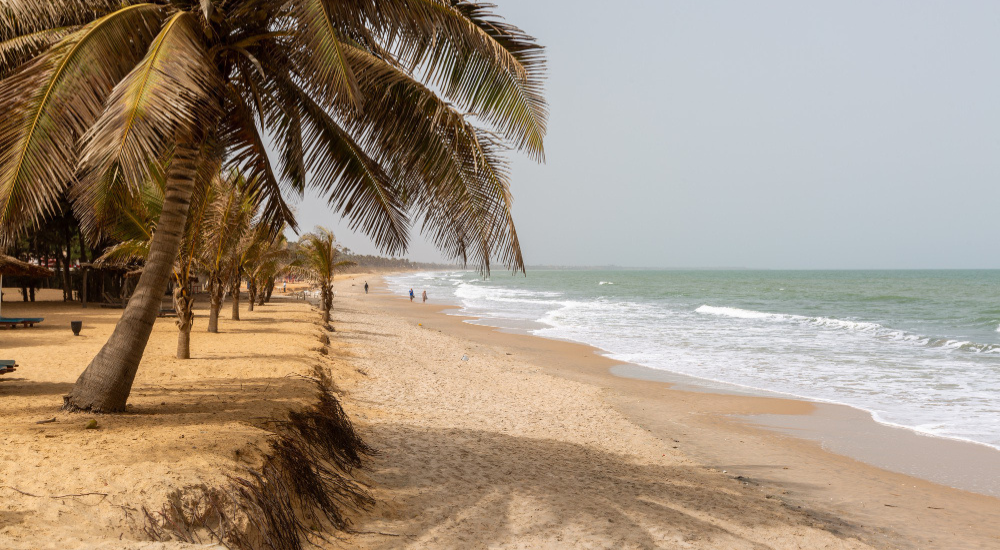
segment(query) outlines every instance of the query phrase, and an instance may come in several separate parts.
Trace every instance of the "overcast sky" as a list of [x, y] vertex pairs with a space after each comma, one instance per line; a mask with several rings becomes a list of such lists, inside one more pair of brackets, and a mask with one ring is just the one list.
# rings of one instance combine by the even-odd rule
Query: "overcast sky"
[[[499, 14], [534, 35], [547, 47], [549, 66], [547, 96], [551, 109], [544, 166], [515, 157], [513, 174], [514, 214], [526, 261], [533, 264], [681, 267], [817, 268], [999, 268], [997, 215], [1000, 199], [1000, 1], [688, 1], [496, 0]], [[302, 227], [333, 226], [341, 241], [356, 251], [373, 252], [366, 240], [342, 228], [319, 200], [307, 200], [297, 208]], [[431, 245], [415, 241], [410, 259], [439, 260]]]

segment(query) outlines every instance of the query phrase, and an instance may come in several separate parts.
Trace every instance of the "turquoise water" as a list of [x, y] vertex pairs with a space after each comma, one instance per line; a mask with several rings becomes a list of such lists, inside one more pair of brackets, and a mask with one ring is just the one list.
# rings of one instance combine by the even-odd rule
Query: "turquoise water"
[[500, 275], [484, 281], [472, 272], [421, 273], [389, 278], [390, 288], [397, 292], [426, 290], [433, 301], [454, 303], [489, 325], [521, 327], [537, 335], [580, 341], [602, 349], [615, 359], [713, 381], [819, 400], [851, 405], [871, 412], [876, 420], [930, 434], [973, 441], [1000, 448], [1000, 271], [581, 271], [532, 270], [527, 277]]

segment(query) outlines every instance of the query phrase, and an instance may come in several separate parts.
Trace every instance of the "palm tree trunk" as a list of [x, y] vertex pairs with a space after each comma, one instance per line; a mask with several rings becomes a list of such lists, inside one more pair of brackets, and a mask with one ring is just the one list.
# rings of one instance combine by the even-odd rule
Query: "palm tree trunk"
[[257, 289], [256, 280], [252, 277], [248, 279], [248, 311], [254, 311], [255, 302], [257, 297]]
[[328, 324], [330, 320], [330, 312], [332, 308], [332, 291], [329, 284], [324, 284], [321, 290], [321, 304], [323, 320], [324, 324]]
[[191, 294], [189, 285], [179, 285], [174, 291], [174, 307], [178, 317], [176, 322], [178, 329], [178, 342], [176, 355], [178, 359], [190, 359], [190, 338], [193, 322], [193, 308], [194, 300]]
[[258, 305], [264, 305], [265, 302], [269, 302], [271, 298], [275, 285], [275, 277], [270, 277], [265, 288], [265, 292], [262, 293], [261, 299]]
[[77, 380], [69, 395], [65, 396], [63, 409], [73, 411], [87, 410], [107, 413], [124, 411], [137, 370], [154, 323], [180, 246], [196, 178], [197, 148], [188, 144], [178, 144], [167, 172], [163, 209], [151, 243], [147, 262], [134, 292], [108, 341]]
[[231, 320], [240, 320], [239, 304], [240, 298], [240, 291], [241, 281], [238, 275], [233, 283], [231, 292], [232, 298], [232, 305]]
[[70, 226], [71, 219], [68, 214], [64, 214], [64, 235], [66, 254], [65, 258], [63, 275], [64, 281], [64, 301], [73, 301], [72, 284], [70, 273], [70, 268], [72, 257], [72, 250]]
[[221, 307], [223, 295], [223, 289], [220, 281], [217, 279], [212, 282], [210, 286], [210, 295], [211, 299], [210, 304], [210, 313], [208, 325], [208, 332], [213, 333], [218, 333], [218, 325], [219, 315]]

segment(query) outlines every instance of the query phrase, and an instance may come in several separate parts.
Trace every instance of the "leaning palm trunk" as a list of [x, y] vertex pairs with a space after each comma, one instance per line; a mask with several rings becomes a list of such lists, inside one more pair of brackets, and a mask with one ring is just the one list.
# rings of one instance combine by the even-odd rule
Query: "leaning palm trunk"
[[140, 361], [158, 312], [182, 239], [191, 197], [195, 186], [197, 149], [189, 145], [178, 145], [167, 173], [163, 210], [152, 241], [148, 258], [135, 290], [109, 340], [81, 375], [68, 395], [64, 397], [64, 410], [90, 410], [96, 412], [120, 412], [124, 410]]

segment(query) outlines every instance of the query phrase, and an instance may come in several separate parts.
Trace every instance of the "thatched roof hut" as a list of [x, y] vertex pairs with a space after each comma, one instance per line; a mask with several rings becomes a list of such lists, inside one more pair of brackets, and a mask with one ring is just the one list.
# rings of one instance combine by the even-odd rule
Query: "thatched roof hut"
[[44, 267], [28, 263], [7, 255], [0, 254], [0, 276], [20, 276], [42, 278], [53, 276], [53, 271]]

